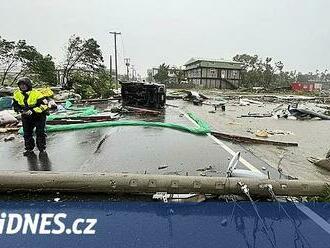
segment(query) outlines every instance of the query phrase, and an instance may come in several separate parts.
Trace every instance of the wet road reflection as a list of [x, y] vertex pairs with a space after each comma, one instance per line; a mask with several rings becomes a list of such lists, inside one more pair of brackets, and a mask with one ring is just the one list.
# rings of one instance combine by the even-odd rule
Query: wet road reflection
[[[201, 136], [170, 129], [154, 127], [138, 127], [129, 126], [125, 127], [111, 127], [91, 129], [76, 130], [64, 132], [49, 133], [47, 139], [47, 154], [35, 154], [27, 158], [22, 156], [24, 150], [23, 137], [19, 136], [11, 143], [0, 143], [0, 170], [61, 171], [77, 172], [82, 171], [86, 172], [139, 173], [173, 175], [182, 175], [225, 176], [231, 155], [224, 149], [207, 136]], [[167, 109], [166, 114], [159, 117], [148, 118], [148, 121], [164, 121], [194, 127], [193, 123], [188, 120], [179, 110]], [[142, 116], [127, 116], [123, 119], [146, 119]], [[257, 164], [257, 160], [254, 156], [249, 163]], [[202, 171], [204, 168], [212, 168], [212, 171]], [[268, 167], [261, 161], [260, 166]], [[244, 164], [239, 164], [240, 168], [245, 168]]]
[[48, 156], [47, 152], [43, 152], [38, 154], [40, 155], [38, 156], [34, 153], [28, 156], [27, 155], [27, 159], [28, 167], [29, 171], [51, 171], [51, 162]]

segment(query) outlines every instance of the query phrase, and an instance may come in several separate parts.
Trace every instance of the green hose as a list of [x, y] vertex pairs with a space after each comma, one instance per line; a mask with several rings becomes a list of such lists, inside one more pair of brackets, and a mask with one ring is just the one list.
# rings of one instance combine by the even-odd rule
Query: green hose
[[[188, 116], [194, 120], [198, 125], [196, 128], [178, 124], [172, 123], [157, 122], [137, 121], [124, 120], [120, 121], [112, 121], [96, 122], [76, 124], [58, 125], [46, 125], [46, 133], [53, 132], [66, 131], [83, 129], [94, 128], [105, 127], [128, 126], [134, 126], [157, 127], [161, 127], [174, 129], [180, 131], [187, 132], [198, 135], [205, 135], [211, 132], [209, 125], [204, 121], [198, 117], [193, 113], [188, 113]], [[22, 127], [19, 131], [20, 134], [24, 134], [23, 133]]]

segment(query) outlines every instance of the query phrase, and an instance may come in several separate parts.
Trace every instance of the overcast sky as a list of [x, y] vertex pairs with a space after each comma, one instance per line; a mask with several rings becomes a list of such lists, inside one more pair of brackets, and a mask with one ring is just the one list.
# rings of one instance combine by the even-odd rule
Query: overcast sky
[[238, 53], [258, 54], [263, 57], [270, 56], [283, 62], [286, 70], [296, 69], [303, 72], [330, 69], [330, 0], [324, 0], [161, 0], [1, 0], [0, 5], [1, 15], [0, 36], [9, 40], [26, 39], [28, 43], [35, 46], [43, 53], [50, 53], [59, 62], [63, 61], [64, 48], [69, 38], [73, 33], [85, 38], [93, 37], [99, 42], [108, 66], [109, 54], [113, 52], [113, 38], [107, 33], [114, 30], [122, 32], [122, 36], [118, 40], [120, 71], [124, 71], [123, 57], [130, 57], [137, 70], [141, 75], [145, 75], [148, 68], [164, 63], [181, 66], [191, 57], [221, 58], [230, 59]]

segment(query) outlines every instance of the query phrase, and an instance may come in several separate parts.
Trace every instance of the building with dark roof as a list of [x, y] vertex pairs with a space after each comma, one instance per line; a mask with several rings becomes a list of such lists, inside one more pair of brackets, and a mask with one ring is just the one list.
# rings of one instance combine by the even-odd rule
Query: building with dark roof
[[230, 89], [234, 89], [238, 88], [241, 80], [242, 63], [233, 61], [219, 60], [206, 59], [198, 58], [193, 58], [185, 63], [185, 76], [188, 82], [206, 88]]

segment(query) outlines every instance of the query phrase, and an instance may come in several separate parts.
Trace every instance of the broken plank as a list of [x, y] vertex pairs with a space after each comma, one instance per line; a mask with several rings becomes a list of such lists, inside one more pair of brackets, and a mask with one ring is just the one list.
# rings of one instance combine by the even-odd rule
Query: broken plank
[[218, 132], [213, 131], [213, 132], [210, 133], [215, 137], [219, 139], [227, 140], [235, 142], [247, 143], [258, 144], [262, 144], [280, 146], [298, 146], [298, 143], [292, 142], [285, 142], [268, 140], [252, 138], [248, 137], [235, 135]]
[[17, 132], [19, 129], [19, 127], [7, 127], [5, 128], [0, 128], [0, 133], [15, 132]]
[[67, 119], [74, 120], [90, 120], [88, 121], [95, 120], [103, 120], [108, 121], [106, 120], [110, 120], [114, 119], [110, 116], [78, 116], [80, 117], [74, 116], [66, 116], [68, 117], [64, 117], [56, 118], [56, 120], [69, 120]]
[[171, 104], [166, 103], [166, 106], [177, 108], [179, 108], [179, 106]]
[[262, 118], [271, 117], [274, 115], [270, 114], [250, 114], [250, 113], [246, 115], [242, 115], [238, 118], [247, 118], [245, 117], [250, 118], [248, 117], [253, 118]]
[[133, 111], [137, 113], [148, 114], [153, 114], [158, 115], [162, 113], [161, 111], [152, 110], [143, 108], [132, 107], [130, 106], [125, 106], [126, 109], [130, 111]]

